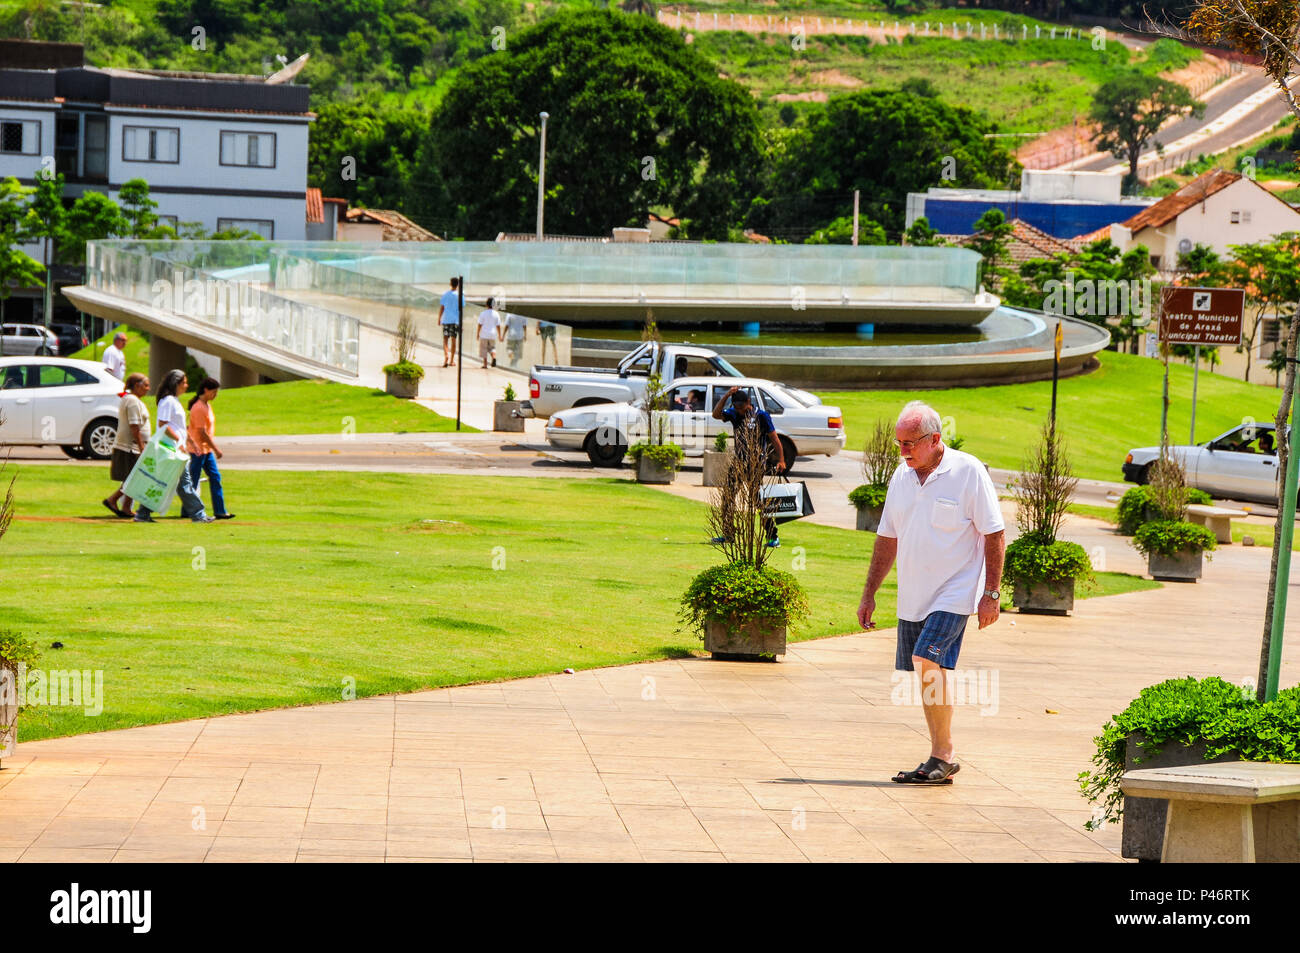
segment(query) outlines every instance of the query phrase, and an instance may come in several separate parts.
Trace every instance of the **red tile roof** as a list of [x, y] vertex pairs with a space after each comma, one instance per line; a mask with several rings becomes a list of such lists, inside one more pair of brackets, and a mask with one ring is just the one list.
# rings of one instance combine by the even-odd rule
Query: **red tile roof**
[[[1072, 257], [1082, 249], [1082, 243], [1077, 239], [1060, 239], [1050, 235], [1020, 219], [1011, 219], [1013, 230], [1007, 245], [1007, 255], [1012, 262], [1022, 262], [1034, 259], [1045, 259], [1064, 254]], [[952, 235], [943, 237], [957, 245], [968, 245], [974, 235]]]
[[440, 237], [419, 226], [399, 212], [391, 210], [353, 208], [346, 211], [347, 222], [381, 224], [383, 241], [443, 241]]
[[306, 223], [311, 224], [324, 224], [324, 214], [321, 190], [319, 188], [307, 187], [306, 192]]
[[1146, 228], [1160, 228], [1176, 218], [1183, 212], [1241, 179], [1242, 175], [1216, 168], [1207, 171], [1165, 198], [1143, 210], [1122, 224], [1133, 235]]
[[1106, 239], [1111, 238], [1111, 226], [1107, 225], [1092, 232], [1077, 236], [1070, 240], [1082, 246]]

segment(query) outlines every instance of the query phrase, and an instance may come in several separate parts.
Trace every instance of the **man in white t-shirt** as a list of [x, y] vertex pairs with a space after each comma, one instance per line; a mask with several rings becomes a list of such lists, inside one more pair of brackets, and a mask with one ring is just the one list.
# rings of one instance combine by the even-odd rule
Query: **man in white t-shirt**
[[945, 672], [955, 668], [968, 616], [977, 613], [981, 630], [998, 619], [1000, 608], [999, 586], [1005, 549], [1004, 526], [995, 488], [983, 464], [972, 455], [943, 446], [939, 413], [918, 400], [904, 406], [894, 430], [903, 461], [891, 478], [857, 618], [864, 629], [874, 628], [875, 596], [897, 557], [898, 579], [896, 670], [921, 672], [921, 700], [931, 742], [930, 757], [913, 771], [900, 771], [892, 780], [901, 783], [949, 783], [958, 769], [951, 732], [953, 693]]
[[115, 377], [120, 380], [124, 380], [125, 376], [126, 361], [123, 350], [127, 340], [126, 334], [119, 332], [114, 335], [112, 344], [103, 353], [103, 363], [106, 369]]
[[487, 307], [479, 315], [477, 320], [479, 347], [479, 355], [483, 362], [483, 369], [488, 368], [489, 355], [493, 368], [496, 364], [495, 345], [499, 338], [499, 330], [501, 323], [500, 315], [494, 308], [494, 299], [490, 297], [486, 301]]

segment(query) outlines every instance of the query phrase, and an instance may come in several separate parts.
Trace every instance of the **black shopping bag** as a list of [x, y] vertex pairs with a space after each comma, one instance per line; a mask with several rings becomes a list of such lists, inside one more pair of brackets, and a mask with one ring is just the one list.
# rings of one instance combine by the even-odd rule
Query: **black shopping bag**
[[767, 484], [761, 488], [760, 494], [764, 511], [777, 524], [793, 521], [811, 515], [815, 512], [809, 491], [804, 481], [791, 482], [784, 479], [780, 482]]

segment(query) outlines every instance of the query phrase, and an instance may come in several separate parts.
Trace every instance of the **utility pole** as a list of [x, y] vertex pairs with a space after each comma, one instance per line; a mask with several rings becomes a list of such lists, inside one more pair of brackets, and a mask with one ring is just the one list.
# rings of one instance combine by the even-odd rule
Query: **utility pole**
[[539, 242], [543, 240], [543, 221], [545, 178], [546, 141], [546, 126], [549, 114], [543, 110], [540, 114], [541, 123], [539, 167], [537, 213], [536, 232], [536, 238]]

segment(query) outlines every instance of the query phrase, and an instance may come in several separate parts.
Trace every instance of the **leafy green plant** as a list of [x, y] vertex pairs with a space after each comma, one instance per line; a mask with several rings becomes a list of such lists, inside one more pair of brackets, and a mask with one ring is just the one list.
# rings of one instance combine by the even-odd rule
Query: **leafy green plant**
[[508, 402], [517, 400], [517, 395], [513, 387], [512, 383], [507, 383], [503, 396], [503, 400]]
[[707, 568], [695, 577], [682, 597], [680, 619], [702, 638], [708, 623], [721, 622], [734, 632], [752, 622], [793, 627], [808, 617], [809, 608], [805, 592], [792, 574], [766, 566], [756, 567], [743, 561]]
[[713, 448], [713, 452], [726, 452], [729, 435], [726, 431], [720, 431], [716, 436], [714, 441]]
[[1123, 794], [1120, 788], [1129, 737], [1136, 734], [1140, 756], [1132, 767], [1139, 766], [1144, 759], [1156, 756], [1167, 743], [1188, 747], [1204, 741], [1207, 761], [1232, 751], [1245, 761], [1300, 762], [1300, 685], [1281, 691], [1273, 701], [1260, 704], [1253, 692], [1214, 676], [1199, 680], [1190, 677], [1170, 680], [1145, 688], [1124, 711], [1112, 717], [1094, 739], [1097, 749], [1092, 759], [1095, 769], [1078, 775], [1082, 795], [1103, 810], [1084, 826], [1091, 831], [1121, 819]]
[[644, 441], [639, 441], [628, 448], [627, 457], [638, 463], [643, 456], [661, 467], [675, 471], [680, 467], [684, 459], [684, 452], [682, 447], [674, 443], [652, 443]]
[[[1160, 518], [1154, 503], [1151, 487], [1144, 485], [1129, 488], [1121, 498], [1117, 506], [1117, 520], [1119, 532], [1124, 535], [1133, 535], [1142, 524]], [[1186, 487], [1185, 492], [1187, 504], [1212, 504], [1212, 497], [1206, 492], [1196, 488]]]
[[[40, 651], [37, 643], [9, 630], [0, 630], [0, 671], [11, 672], [15, 680], [19, 677], [23, 669], [34, 664], [40, 658]], [[0, 747], [3, 747], [5, 740], [14, 730], [16, 722], [7, 723], [0, 720]], [[0, 710], [3, 710], [3, 703], [8, 701], [0, 691]], [[15, 708], [15, 718], [19, 712]]]
[[955, 450], [960, 450], [965, 442], [965, 437], [955, 435], [946, 441], [946, 446]]
[[1217, 545], [1215, 535], [1208, 528], [1183, 521], [1158, 520], [1142, 524], [1135, 533], [1132, 544], [1143, 555], [1155, 554], [1170, 557], [1177, 555], [1185, 550], [1200, 552], [1214, 550]]
[[848, 494], [849, 501], [858, 509], [872, 508], [883, 506], [887, 495], [887, 486], [864, 484], [857, 487]]
[[387, 374], [397, 378], [409, 381], [419, 381], [426, 375], [423, 366], [407, 360], [383, 366], [383, 371]]
[[1095, 585], [1090, 559], [1084, 548], [1079, 544], [1062, 540], [1045, 541], [1031, 533], [1020, 536], [1006, 547], [1003, 574], [1003, 582], [1009, 586], [1022, 585], [1027, 587], [1045, 582], [1059, 596], [1065, 584], [1081, 579]]

